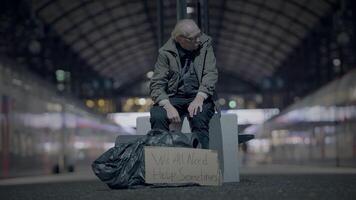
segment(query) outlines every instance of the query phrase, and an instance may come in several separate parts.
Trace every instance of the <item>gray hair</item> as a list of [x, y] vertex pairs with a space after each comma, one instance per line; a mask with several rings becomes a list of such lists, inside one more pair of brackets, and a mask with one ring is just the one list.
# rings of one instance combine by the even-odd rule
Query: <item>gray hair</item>
[[195, 32], [200, 32], [200, 30], [196, 23], [191, 19], [185, 19], [178, 21], [173, 30], [171, 33], [171, 38], [175, 40], [178, 36], [183, 36], [188, 37], [192, 34], [197, 33]]

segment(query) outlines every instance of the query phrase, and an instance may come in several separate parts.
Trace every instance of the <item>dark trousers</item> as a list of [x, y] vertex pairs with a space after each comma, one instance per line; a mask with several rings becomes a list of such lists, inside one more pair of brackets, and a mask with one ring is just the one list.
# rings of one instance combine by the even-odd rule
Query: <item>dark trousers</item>
[[[190, 125], [192, 133], [196, 133], [200, 141], [203, 149], [209, 149], [209, 123], [214, 113], [214, 104], [210, 97], [204, 101], [203, 106], [202, 112], [198, 112], [197, 114], [192, 117], [189, 116], [188, 106], [195, 98], [176, 97], [172, 97], [169, 99], [171, 104], [176, 108], [182, 120], [183, 120], [185, 116], [188, 118]], [[154, 105], [150, 111], [151, 118], [150, 119], [152, 129], [160, 129], [164, 130], [169, 131], [169, 127], [170, 123], [169, 119], [168, 119], [166, 110], [162, 106]]]

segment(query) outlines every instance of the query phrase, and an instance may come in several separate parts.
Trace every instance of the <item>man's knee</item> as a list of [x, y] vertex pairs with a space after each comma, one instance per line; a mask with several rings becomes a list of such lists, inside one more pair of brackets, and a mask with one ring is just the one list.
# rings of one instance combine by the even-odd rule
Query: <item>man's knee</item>
[[209, 125], [209, 119], [202, 117], [197, 116], [192, 118], [190, 123], [192, 131], [194, 131], [207, 130]]
[[191, 124], [193, 128], [208, 128], [209, 123], [214, 113], [214, 110], [206, 110], [204, 111], [199, 113], [191, 118]]
[[167, 118], [167, 114], [164, 108], [160, 106], [153, 106], [150, 110], [150, 118], [151, 122], [154, 121], [165, 121]]

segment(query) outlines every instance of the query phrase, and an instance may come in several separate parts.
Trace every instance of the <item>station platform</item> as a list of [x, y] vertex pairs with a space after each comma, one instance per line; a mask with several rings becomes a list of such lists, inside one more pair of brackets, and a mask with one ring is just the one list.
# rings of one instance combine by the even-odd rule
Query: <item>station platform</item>
[[159, 188], [150, 188], [146, 187], [138, 189], [112, 190], [94, 176], [90, 170], [67, 174], [31, 177], [7, 179], [0, 180], [0, 196], [4, 199], [104, 199], [183, 199], [187, 200], [194, 199], [205, 199], [203, 200], [216, 199], [356, 199], [356, 169], [350, 168], [328, 168], [282, 165], [267, 165], [265, 166], [257, 166], [243, 167], [241, 170], [241, 181], [238, 183], [226, 183], [218, 187], [208, 187], [204, 186]]

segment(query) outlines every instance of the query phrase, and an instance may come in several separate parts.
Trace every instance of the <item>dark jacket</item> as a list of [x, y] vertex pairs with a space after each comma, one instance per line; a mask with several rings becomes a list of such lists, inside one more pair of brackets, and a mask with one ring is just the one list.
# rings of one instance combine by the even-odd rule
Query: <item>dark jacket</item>
[[[175, 41], [171, 38], [160, 48], [156, 64], [155, 65], [154, 74], [151, 80], [150, 85], [150, 94], [155, 104], [162, 100], [167, 99], [177, 93], [178, 85], [180, 75], [181, 65], [179, 56], [178, 51], [175, 44]], [[199, 81], [199, 87], [198, 91], [203, 92], [211, 96], [215, 93], [215, 85], [218, 79], [218, 73], [216, 65], [216, 61], [213, 50], [212, 45], [212, 39], [204, 33], [201, 37], [201, 45], [198, 51], [199, 51], [193, 62], [195, 71]]]

